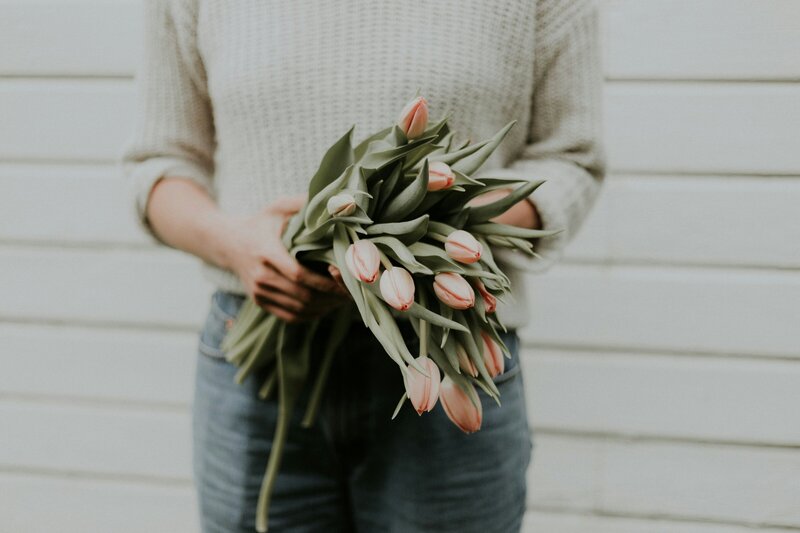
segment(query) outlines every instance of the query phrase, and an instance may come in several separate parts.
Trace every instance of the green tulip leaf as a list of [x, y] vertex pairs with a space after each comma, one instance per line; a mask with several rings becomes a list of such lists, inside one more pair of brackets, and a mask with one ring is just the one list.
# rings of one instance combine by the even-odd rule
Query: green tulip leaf
[[391, 167], [391, 171], [385, 179], [382, 191], [382, 199], [377, 207], [377, 212], [383, 212], [386, 204], [393, 198], [395, 191], [402, 176], [402, 164], [396, 164]]
[[479, 206], [472, 206], [469, 213], [468, 224], [476, 224], [486, 222], [493, 218], [502, 214], [518, 202], [526, 198], [545, 181], [541, 180], [532, 180], [515, 189], [509, 194], [491, 203]]
[[474, 179], [459, 171], [452, 169], [456, 177], [455, 185], [466, 186], [464, 185], [476, 186], [481, 188], [485, 187], [483, 183], [475, 179]]
[[467, 175], [471, 175], [479, 169], [491, 155], [499, 145], [517, 121], [511, 121], [494, 135], [493, 137], [476, 151], [459, 160], [452, 165], [453, 170]]
[[421, 263], [417, 261], [413, 253], [399, 240], [390, 236], [384, 235], [368, 239], [380, 247], [386, 253], [395, 259], [411, 272], [426, 275], [430, 275], [434, 273]]
[[529, 239], [549, 237], [557, 234], [564, 230], [539, 230], [524, 228], [516, 226], [498, 223], [489, 222], [485, 223], [470, 225], [467, 229], [474, 234], [494, 235], [510, 237], [516, 237], [524, 239]]
[[425, 161], [417, 177], [385, 205], [384, 209], [380, 214], [380, 218], [382, 222], [392, 222], [400, 220], [415, 210], [420, 204], [424, 198], [427, 191], [428, 179], [428, 168], [427, 161]]
[[304, 220], [307, 227], [314, 227], [322, 217], [327, 214], [327, 201], [344, 187], [355, 168], [352, 166], [347, 166], [336, 179], [327, 184], [324, 188], [317, 192], [314, 196], [310, 196], [305, 209]]
[[430, 217], [426, 214], [409, 221], [400, 222], [372, 224], [366, 228], [367, 235], [390, 235], [395, 237], [405, 244], [412, 244], [422, 238], [428, 230], [428, 222]]
[[423, 137], [412, 141], [407, 144], [379, 151], [368, 151], [360, 161], [360, 165], [366, 169], [373, 170], [378, 170], [402, 158], [420, 146], [428, 143], [432, 141], [435, 137]]
[[309, 184], [308, 197], [309, 202], [321, 191], [344, 172], [344, 170], [354, 162], [353, 151], [351, 145], [353, 132], [355, 127], [354, 125], [350, 130], [328, 149], [321, 161], [319, 168], [315, 174], [311, 179]]
[[346, 251], [350, 244], [346, 228], [342, 225], [337, 225], [334, 230], [333, 237], [333, 250], [336, 261], [336, 265], [341, 272], [342, 278], [345, 285], [352, 297], [361, 315], [363, 321], [366, 325], [372, 319], [372, 313], [363, 298], [360, 286], [360, 281], [353, 277], [346, 265], [345, 257]]
[[368, 137], [359, 143], [354, 150], [354, 159], [356, 162], [361, 160], [366, 153], [370, 144], [374, 141], [384, 139], [388, 135], [392, 133], [393, 127], [388, 127]]

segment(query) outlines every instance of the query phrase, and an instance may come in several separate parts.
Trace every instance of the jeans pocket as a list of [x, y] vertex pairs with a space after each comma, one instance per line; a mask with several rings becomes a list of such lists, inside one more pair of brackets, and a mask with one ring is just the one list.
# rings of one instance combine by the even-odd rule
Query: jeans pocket
[[222, 341], [236, 318], [245, 298], [244, 296], [218, 290], [213, 293], [209, 310], [204, 325], [199, 333], [199, 341], [198, 346], [199, 352], [210, 357], [220, 358], [225, 355], [221, 347]]

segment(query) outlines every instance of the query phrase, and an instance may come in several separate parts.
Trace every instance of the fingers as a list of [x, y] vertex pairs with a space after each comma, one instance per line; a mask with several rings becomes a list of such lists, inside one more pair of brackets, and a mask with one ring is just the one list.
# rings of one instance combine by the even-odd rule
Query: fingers
[[299, 315], [304, 314], [308, 303], [299, 300], [288, 294], [273, 289], [265, 288], [258, 292], [258, 298], [273, 305], [277, 305], [288, 311]]
[[341, 292], [339, 286], [333, 279], [314, 272], [303, 266], [299, 263], [284, 249], [276, 247], [276, 251], [269, 259], [269, 263], [286, 278], [290, 281], [296, 284], [304, 285], [321, 292]]
[[289, 322], [296, 322], [315, 318], [324, 314], [348, 301], [345, 297], [337, 293], [323, 293], [291, 281], [274, 269], [265, 265], [263, 273], [256, 278], [253, 298], [262, 308]]
[[314, 291], [306, 286], [293, 282], [275, 270], [266, 265], [267, 271], [263, 277], [257, 281], [258, 285], [266, 289], [274, 289], [287, 295], [291, 295], [296, 300], [303, 304], [309, 304], [314, 298]]
[[256, 303], [266, 311], [289, 323], [297, 323], [321, 317], [347, 302], [343, 297], [334, 298], [324, 296], [314, 301], [312, 305], [308, 306], [297, 301], [290, 296], [274, 290], [259, 289], [254, 296]]

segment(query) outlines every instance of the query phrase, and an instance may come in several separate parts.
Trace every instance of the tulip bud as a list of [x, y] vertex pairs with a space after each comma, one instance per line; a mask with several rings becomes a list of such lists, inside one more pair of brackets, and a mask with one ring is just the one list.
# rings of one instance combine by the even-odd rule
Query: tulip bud
[[418, 414], [420, 415], [424, 412], [430, 412], [435, 405], [439, 396], [440, 380], [440, 373], [439, 369], [431, 359], [425, 356], [420, 356], [415, 361], [428, 373], [429, 377], [427, 377], [418, 370], [412, 366], [408, 367], [405, 383], [407, 395]]
[[449, 234], [445, 243], [445, 249], [449, 257], [459, 262], [469, 264], [477, 262], [480, 258], [482, 253], [482, 245], [477, 241], [473, 235], [466, 231], [462, 230], [456, 230]]
[[428, 120], [428, 109], [426, 100], [422, 97], [417, 97], [408, 103], [402, 110], [398, 119], [398, 124], [409, 140], [420, 136], [425, 130]]
[[440, 391], [440, 397], [442, 405], [448, 418], [465, 433], [472, 433], [480, 429], [482, 422], [482, 406], [480, 402], [475, 405], [461, 387], [454, 382], [449, 377], [445, 377], [441, 382]]
[[496, 297], [487, 290], [484, 285], [480, 280], [476, 280], [476, 284], [477, 288], [483, 299], [484, 303], [485, 313], [493, 313], [496, 311], [497, 301]]
[[481, 334], [483, 341], [483, 355], [484, 363], [489, 374], [493, 378], [503, 373], [504, 371], [504, 358], [500, 347], [486, 332], [482, 331]]
[[458, 344], [456, 346], [456, 352], [459, 364], [460, 369], [467, 374], [473, 377], [478, 377], [478, 371], [475, 365], [472, 361], [465, 349], [462, 345]]
[[428, 164], [428, 180], [427, 191], [436, 191], [446, 189], [452, 186], [455, 181], [455, 175], [449, 166], [443, 162], [435, 161]]
[[469, 284], [460, 274], [447, 272], [435, 275], [433, 286], [436, 296], [444, 303], [450, 307], [456, 309], [467, 309], [474, 306], [475, 296], [473, 289]]
[[345, 256], [346, 265], [351, 274], [356, 278], [366, 283], [372, 283], [378, 278], [380, 263], [380, 254], [376, 246], [373, 242], [366, 240], [359, 240], [348, 247]]
[[386, 303], [392, 307], [400, 311], [405, 311], [414, 303], [415, 287], [414, 282], [410, 273], [404, 269], [399, 267], [394, 267], [383, 272], [380, 279], [380, 288], [381, 294]]
[[356, 203], [354, 198], [352, 195], [345, 193], [341, 193], [333, 196], [327, 201], [327, 210], [330, 215], [334, 217], [351, 215], [356, 211]]

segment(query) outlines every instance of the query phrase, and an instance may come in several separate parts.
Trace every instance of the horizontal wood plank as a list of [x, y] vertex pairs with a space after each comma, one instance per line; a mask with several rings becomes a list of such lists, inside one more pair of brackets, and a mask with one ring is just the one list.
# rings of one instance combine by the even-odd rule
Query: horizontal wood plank
[[0, 81], [0, 114], [3, 118], [4, 127], [0, 131], [0, 159], [15, 161], [38, 161], [109, 162], [116, 161], [122, 153], [125, 142], [131, 136], [134, 119], [135, 86], [131, 80], [45, 80], [7, 79]]
[[567, 258], [619, 263], [631, 262], [638, 263], [754, 266], [793, 268], [800, 267], [800, 247], [788, 244], [800, 241], [800, 211], [794, 208], [800, 203], [800, 179], [784, 177], [662, 176], [611, 176], [607, 181], [595, 208], [567, 252]]
[[3, 340], [3, 349], [0, 353], [0, 395], [21, 395], [27, 397], [47, 397], [72, 398], [86, 400], [132, 402], [188, 406], [191, 401], [197, 352], [197, 334], [98, 328], [12, 324], [0, 324], [0, 336]]
[[6, 400], [0, 402], [0, 424], [4, 429], [0, 442], [0, 466], [117, 475], [147, 476], [170, 481], [191, 479], [191, 450], [190, 417], [187, 410], [165, 411], [97, 405], [60, 405], [53, 403]]
[[141, 2], [134, 0], [63, 0], [53, 1], [3, 0], [0, 4], [0, 69], [0, 75], [29, 76], [132, 76], [139, 58], [142, 37]]
[[133, 199], [128, 182], [124, 180], [121, 170], [117, 167], [108, 165], [0, 165], [0, 239], [8, 241], [48, 243], [53, 242], [100, 244], [129, 244], [144, 245], [153, 243], [138, 226], [134, 218]]
[[560, 265], [545, 275], [531, 277], [527, 293], [532, 310], [528, 326], [520, 334], [526, 341], [538, 346], [547, 345], [635, 349], [800, 358], [796, 332], [797, 314], [796, 303], [800, 297], [800, 273], [791, 271], [763, 271], [708, 269]]
[[[792, 124], [800, 122], [800, 108], [794, 104], [800, 99], [800, 86], [793, 84], [729, 84], [697, 83], [687, 84], [618, 82], [607, 86], [606, 102], [608, 154], [612, 169], [627, 172], [757, 174], [800, 174], [800, 152], [794, 148]], [[88, 161], [109, 162], [117, 159], [130, 135], [134, 120], [134, 88], [132, 82], [112, 80], [98, 81], [49, 81], [5, 80], [0, 83], [0, 112], [8, 126], [0, 130], [0, 157], [11, 161]]]
[[604, 4], [604, 46], [606, 75], [612, 79], [657, 79], [800, 80], [800, 62], [794, 52], [800, 44], [800, 4], [794, 0], [697, 0], [689, 1], [659, 0], [605, 0]]
[[670, 443], [631, 443], [616, 442], [607, 444], [604, 456], [602, 509], [611, 512], [667, 515], [759, 525], [764, 524], [786, 527], [800, 527], [800, 481], [800, 454], [797, 449], [783, 449], [727, 447]]
[[529, 416], [535, 427], [559, 430], [722, 441], [800, 446], [800, 411], [786, 407], [800, 404], [800, 361], [765, 361], [715, 357], [626, 354], [595, 352], [577, 354], [566, 351], [529, 349], [524, 361]]
[[[746, 526], [670, 520], [654, 518], [622, 517], [614, 517], [589, 514], [574, 514], [566, 512], [551, 512], [540, 510], [528, 510], [525, 516], [522, 531], [526, 533], [753, 533], [753, 529]], [[779, 529], [769, 529], [770, 533], [793, 533], [796, 529]]]
[[794, 124], [800, 122], [800, 106], [795, 105], [800, 97], [800, 85], [788, 83], [761, 84], [755, 83], [720, 84], [708, 83], [646, 83], [620, 82], [608, 84], [606, 90], [606, 140], [609, 163], [613, 170], [631, 172], [753, 174], [800, 174], [800, 151], [796, 147], [792, 133]]
[[43, 320], [59, 322], [92, 322], [108, 324], [134, 324], [159, 327], [199, 328], [208, 311], [211, 286], [202, 279], [198, 261], [173, 250], [118, 250], [27, 248], [9, 247], [0, 249], [0, 275], [5, 287], [24, 287], [26, 290], [9, 290], [0, 301], [0, 317], [8, 317], [17, 320]]
[[795, 449], [777, 449], [721, 445], [570, 437], [534, 433], [534, 462], [528, 476], [529, 508], [694, 520], [698, 521], [709, 520], [727, 523], [758, 526], [763, 525], [790, 528], [800, 527], [800, 509], [795, 503], [800, 500], [800, 453]]
[[55, 531], [66, 533], [96, 533], [103, 532], [126, 533], [167, 533], [199, 531], [194, 491], [190, 486], [164, 486], [142, 483], [9, 473], [0, 473], [0, 515], [2, 519], [0, 530], [4, 533], [51, 533]]

